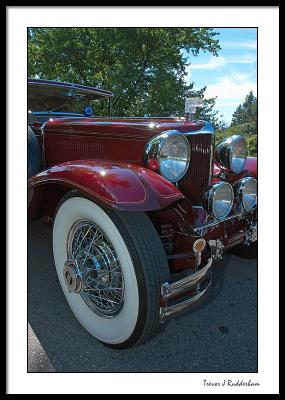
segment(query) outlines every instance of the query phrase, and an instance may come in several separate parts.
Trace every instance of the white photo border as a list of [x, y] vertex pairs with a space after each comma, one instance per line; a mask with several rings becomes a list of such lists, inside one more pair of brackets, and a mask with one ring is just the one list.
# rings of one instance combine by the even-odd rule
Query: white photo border
[[[271, 394], [279, 392], [279, 323], [278, 319], [279, 311], [279, 250], [279, 58], [279, 7], [119, 7], [54, 7], [12, 6], [7, 8], [7, 104], [8, 194], [7, 198], [8, 220], [7, 232], [8, 236], [7, 276], [8, 280], [8, 301], [7, 392], [20, 394], [47, 393], [70, 394], [105, 393], [115, 394], [124, 393], [157, 393], [161, 394], [204, 393], [211, 394], [218, 393]], [[110, 373], [102, 373], [94, 386], [94, 374], [82, 373], [78, 378], [80, 385], [70, 385], [70, 373], [27, 373], [27, 302], [19, 300], [27, 298], [27, 235], [26, 142], [25, 134], [27, 101], [27, 27], [39, 27], [42, 26], [62, 27], [67, 26], [152, 26], [241, 27], [258, 27], [258, 167], [259, 213], [258, 310], [258, 373], [241, 374], [209, 373], [176, 373], [171, 376], [160, 373], [112, 374], [112, 385], [110, 385]], [[212, 380], [234, 379], [253, 380], [260, 383], [259, 387], [209, 388], [202, 386], [205, 378]], [[19, 239], [15, 250], [13, 237], [16, 231]], [[164, 385], [165, 379], [174, 383]]]

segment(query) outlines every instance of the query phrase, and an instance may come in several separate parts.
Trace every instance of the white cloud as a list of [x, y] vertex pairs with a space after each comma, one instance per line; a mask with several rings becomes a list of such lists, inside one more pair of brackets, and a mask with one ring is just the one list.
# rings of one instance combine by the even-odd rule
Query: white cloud
[[219, 110], [229, 125], [234, 111], [244, 100], [247, 94], [252, 90], [256, 96], [256, 81], [251, 79], [251, 76], [248, 74], [236, 72], [232, 74], [224, 76], [223, 78], [218, 79], [216, 83], [211, 85], [208, 85], [206, 89], [205, 96], [206, 98], [217, 97], [215, 105], [215, 109]]
[[221, 43], [220, 43], [222, 48], [230, 48], [235, 49], [239, 48], [252, 49], [256, 49], [257, 47], [257, 41], [255, 40], [248, 40], [246, 41], [221, 41]]
[[249, 73], [242, 72], [238, 71], [234, 71], [229, 75], [231, 80], [235, 82], [242, 82], [249, 81], [251, 76]]
[[[245, 43], [247, 44], [242, 47], [249, 50], [242, 52], [238, 52], [241, 54], [231, 54], [225, 57], [222, 56], [218, 57], [210, 56], [204, 63], [190, 64], [187, 68], [187, 74], [185, 79], [188, 83], [193, 77], [195, 83], [195, 76], [200, 76], [200, 81], [199, 86], [205, 84], [206, 88], [205, 95], [206, 98], [216, 97], [215, 109], [218, 110], [220, 115], [223, 114], [223, 119], [230, 125], [233, 112], [244, 100], [247, 94], [252, 90], [256, 96], [257, 91], [256, 72], [256, 66], [257, 56], [256, 51], [249, 51], [254, 48], [254, 41]], [[207, 84], [207, 80], [209, 80], [209, 74], [211, 78], [211, 83], [217, 75], [216, 82]], [[226, 42], [232, 46], [238, 46], [239, 42]], [[223, 71], [224, 75], [221, 78], [221, 72], [215, 75], [215, 71]], [[198, 73], [199, 69], [202, 71]]]
[[226, 59], [226, 63], [231, 64], [252, 64], [256, 62], [257, 60], [257, 58], [256, 53], [249, 53], [241, 56], [229, 57]]
[[208, 70], [217, 69], [225, 66], [226, 64], [224, 57], [216, 57], [212, 56], [211, 55], [210, 60], [208, 63], [192, 64], [187, 67], [188, 73], [191, 73], [191, 70], [197, 69], [199, 70], [203, 69]]
[[191, 71], [194, 70], [217, 70], [221, 68], [223, 68], [229, 64], [252, 64], [256, 62], [257, 61], [256, 54], [252, 54], [248, 53], [250, 54], [245, 54], [241, 56], [229, 57], [226, 58], [221, 56], [219, 57], [210, 56], [209, 62], [205, 63], [191, 64], [187, 67], [187, 71], [188, 75], [191, 75]]
[[217, 99], [217, 100], [216, 104], [217, 102], [221, 108], [226, 109], [231, 108], [229, 109], [235, 108], [242, 102], [238, 100], [226, 99]]
[[235, 79], [238, 77], [231, 75], [233, 76], [225, 76], [217, 81], [215, 84], [209, 85], [206, 87], [205, 97], [213, 97], [217, 96], [218, 99], [229, 99], [233, 100], [234, 99], [242, 101], [251, 89], [256, 94], [256, 82], [246, 79], [245, 73], [242, 79]]

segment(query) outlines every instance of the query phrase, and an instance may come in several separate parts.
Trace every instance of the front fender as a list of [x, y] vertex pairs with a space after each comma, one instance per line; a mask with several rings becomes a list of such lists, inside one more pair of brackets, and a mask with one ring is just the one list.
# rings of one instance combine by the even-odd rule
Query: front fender
[[[228, 181], [233, 184], [236, 181], [246, 176], [251, 176], [257, 179], [257, 169], [258, 171], [257, 164], [257, 158], [255, 157], [247, 157], [245, 161], [244, 167], [242, 172], [238, 174], [229, 173], [228, 177]], [[214, 165], [214, 175], [217, 175], [222, 171], [219, 165], [215, 162]], [[216, 182], [220, 180], [216, 178], [213, 178], [212, 182]]]
[[56, 165], [30, 178], [28, 182], [28, 191], [39, 186], [54, 183], [61, 184], [80, 191], [93, 200], [110, 208], [133, 211], [150, 211], [162, 209], [173, 203], [183, 197], [183, 194], [171, 183], [161, 176], [150, 170], [140, 166], [122, 163], [103, 162], [98, 160], [77, 160]]
[[257, 158], [255, 157], [247, 157], [245, 164], [244, 170], [245, 169], [255, 178], [257, 178]]

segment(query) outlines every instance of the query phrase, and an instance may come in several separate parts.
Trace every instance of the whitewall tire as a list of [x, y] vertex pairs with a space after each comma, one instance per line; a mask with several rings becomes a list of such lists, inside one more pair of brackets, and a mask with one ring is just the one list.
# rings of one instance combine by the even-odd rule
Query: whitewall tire
[[166, 257], [159, 237], [146, 213], [130, 212], [120, 212], [104, 209], [88, 199], [81, 196], [65, 197], [59, 206], [54, 220], [53, 233], [53, 248], [54, 260], [58, 276], [62, 289], [71, 308], [76, 317], [86, 330], [98, 339], [109, 346], [121, 348], [143, 343], [156, 333], [158, 328], [160, 291], [161, 284], [169, 279], [169, 272]]

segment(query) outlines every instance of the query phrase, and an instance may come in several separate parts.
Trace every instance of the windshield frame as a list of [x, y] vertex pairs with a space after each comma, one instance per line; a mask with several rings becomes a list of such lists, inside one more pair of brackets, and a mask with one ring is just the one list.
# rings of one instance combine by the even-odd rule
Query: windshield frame
[[[74, 99], [78, 98], [84, 101], [98, 100], [100, 97], [104, 98], [108, 98], [108, 114], [111, 118], [112, 110], [112, 104], [111, 100], [113, 96], [112, 92], [96, 87], [82, 85], [78, 84], [47, 80], [28, 78], [28, 98], [30, 93], [35, 93], [39, 95], [47, 95], [51, 96], [62, 97], [63, 101], [68, 99], [74, 98]], [[53, 110], [47, 111], [42, 110], [47, 114], [50, 112], [52, 114]], [[69, 114], [69, 112], [65, 112], [65, 114]], [[83, 112], [81, 116], [84, 116]]]

